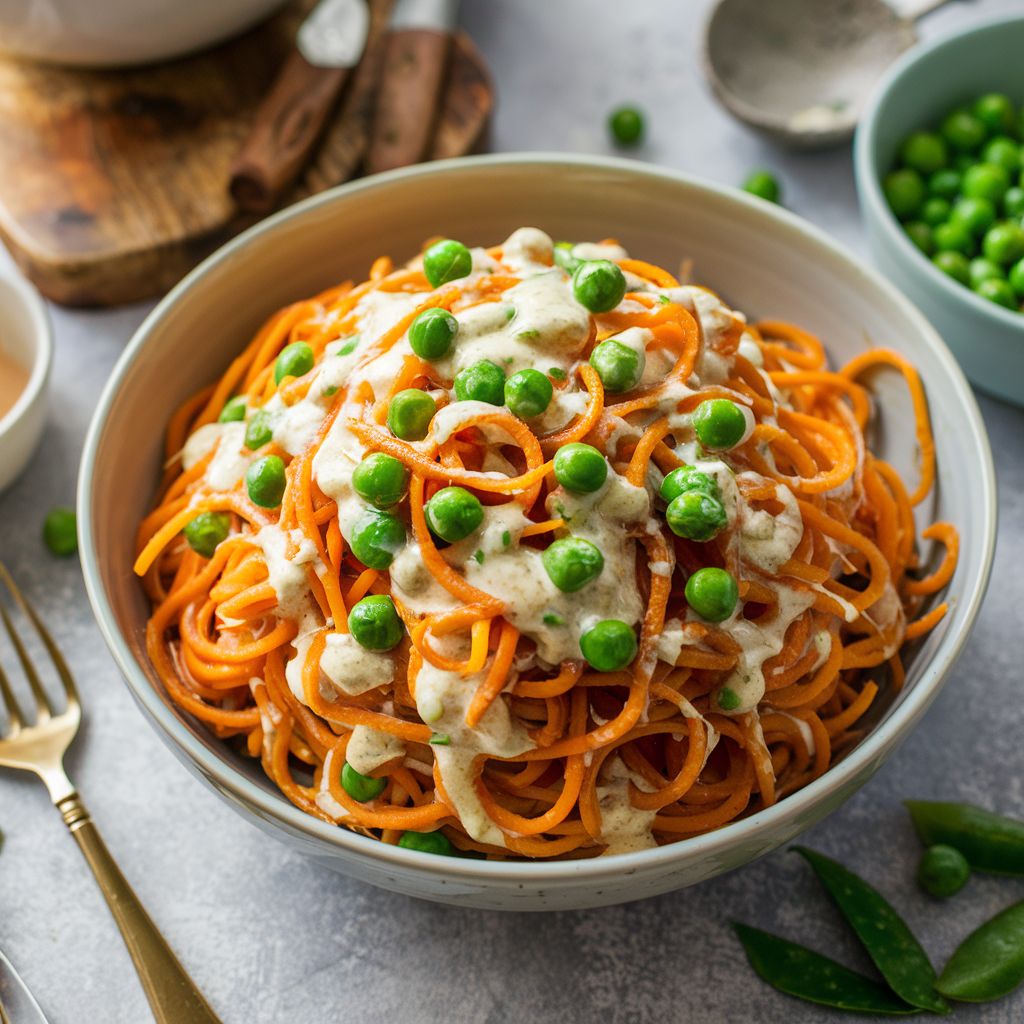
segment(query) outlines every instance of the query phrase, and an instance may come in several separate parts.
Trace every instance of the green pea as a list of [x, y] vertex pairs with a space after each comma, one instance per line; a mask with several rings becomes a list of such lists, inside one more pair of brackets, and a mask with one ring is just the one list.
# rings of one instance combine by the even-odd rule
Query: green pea
[[941, 252], [951, 251], [966, 254], [972, 249], [973, 245], [971, 232], [962, 222], [952, 220], [944, 224], [939, 225], [933, 229], [933, 237], [936, 249]]
[[42, 534], [44, 543], [51, 553], [60, 557], [67, 557], [77, 552], [77, 519], [75, 511], [68, 507], [57, 507], [48, 512], [44, 520]]
[[392, 399], [388, 408], [387, 425], [395, 436], [405, 440], [416, 441], [421, 440], [427, 435], [430, 423], [437, 410], [436, 402], [430, 395], [423, 391], [411, 388], [400, 391]]
[[973, 105], [972, 111], [975, 117], [984, 125], [989, 132], [994, 134], [1012, 132], [1015, 124], [1015, 114], [1013, 102], [1005, 94], [997, 93], [988, 93], [978, 98]]
[[600, 259], [582, 261], [573, 274], [573, 290], [576, 300], [592, 313], [605, 313], [615, 308], [622, 300], [626, 291], [626, 281], [622, 270], [610, 260]]
[[947, 199], [936, 196], [926, 199], [921, 211], [921, 219], [928, 227], [933, 227], [949, 219], [952, 207]]
[[458, 320], [447, 310], [435, 307], [424, 311], [416, 317], [409, 329], [409, 339], [411, 348], [416, 355], [426, 360], [435, 360], [443, 358], [451, 349], [459, 328]]
[[1024, 188], [1017, 186], [1012, 186], [1007, 191], [1003, 199], [1003, 206], [1005, 214], [1010, 217], [1015, 217], [1019, 218], [1024, 217]]
[[769, 202], [776, 203], [780, 202], [780, 187], [778, 181], [773, 174], [765, 170], [758, 170], [751, 173], [742, 185], [743, 190]]
[[597, 372], [606, 391], [613, 393], [620, 393], [628, 391], [637, 386], [643, 374], [645, 359], [640, 352], [611, 337], [599, 343], [592, 351], [589, 362]]
[[1017, 876], [1024, 875], [1024, 821], [1001, 816], [976, 806], [965, 804], [911, 800], [904, 803], [911, 815], [916, 832], [924, 845], [946, 844], [960, 850], [974, 870]]
[[368, 455], [353, 470], [352, 479], [353, 489], [365, 501], [379, 508], [387, 508], [396, 504], [405, 496], [409, 481], [409, 471], [398, 459], [380, 452]]
[[457, 856], [458, 852], [448, 838], [441, 831], [427, 832], [404, 831], [398, 841], [398, 846], [403, 848], [436, 855]]
[[673, 470], [664, 478], [660, 490], [660, 495], [666, 502], [670, 502], [683, 493], [691, 491], [698, 491], [720, 499], [720, 493], [718, 485], [714, 478], [690, 465], [684, 465]]
[[687, 581], [685, 588], [685, 597], [691, 608], [700, 616], [710, 622], [720, 622], [729, 618], [735, 610], [739, 597], [738, 586], [734, 577], [724, 569], [713, 567], [705, 567], [694, 572]]
[[386, 789], [387, 780], [383, 778], [376, 778], [359, 773], [346, 761], [343, 766], [341, 776], [342, 787], [348, 795], [358, 802], [365, 802], [375, 799]]
[[265, 409], [259, 409], [254, 412], [246, 426], [244, 441], [246, 448], [255, 451], [269, 443], [273, 437], [272, 418], [270, 412]]
[[979, 283], [974, 289], [975, 293], [988, 300], [1015, 312], [1019, 310], [1020, 303], [1011, 284], [1007, 280], [995, 279], [988, 279]]
[[976, 157], [972, 154], [964, 152], [965, 153], [958, 153], [953, 157], [952, 162], [953, 169], [960, 175], [962, 183], [962, 175], [976, 163]]
[[951, 112], [943, 121], [941, 127], [941, 134], [953, 149], [962, 153], [976, 150], [985, 140], [987, 133], [985, 125], [978, 117], [963, 109]]
[[490, 360], [483, 360], [459, 371], [454, 378], [454, 389], [457, 400], [461, 401], [474, 400], [498, 406], [504, 405], [505, 372]]
[[644, 134], [645, 127], [643, 114], [633, 106], [622, 106], [612, 111], [608, 118], [608, 128], [612, 138], [616, 144], [626, 147], [637, 145], [641, 142]]
[[927, 191], [931, 195], [951, 201], [957, 197], [960, 191], [961, 177], [959, 172], [951, 168], [947, 168], [935, 172], [929, 176], [927, 183]]
[[996, 263], [1003, 265], [1014, 263], [1024, 256], [1024, 230], [1018, 225], [1012, 222], [1005, 222], [994, 225], [985, 235], [982, 244], [982, 249], [985, 257]]
[[1015, 176], [1021, 167], [1021, 151], [1019, 145], [1012, 139], [1004, 135], [990, 139], [986, 144], [982, 152], [982, 158], [985, 163], [1002, 167], [1008, 175]]
[[231, 524], [231, 515], [225, 512], [208, 511], [199, 514], [186, 525], [183, 531], [184, 537], [191, 548], [204, 558], [211, 558], [218, 545], [226, 539], [229, 533]]
[[563, 488], [575, 493], [592, 493], [601, 489], [607, 479], [608, 465], [603, 453], [592, 446], [577, 442], [564, 445], [558, 449], [554, 457], [553, 466], [556, 479]]
[[571, 275], [574, 273], [582, 261], [573, 255], [574, 243], [565, 241], [562, 241], [555, 244], [553, 251], [553, 255], [554, 263]]
[[636, 636], [632, 627], [619, 620], [609, 619], [600, 621], [583, 633], [580, 639], [580, 649], [585, 659], [591, 667], [600, 672], [614, 672], [625, 668], [632, 662], [636, 655], [638, 647]]
[[446, 238], [434, 244], [425, 251], [423, 258], [423, 269], [428, 281], [433, 288], [467, 276], [472, 270], [472, 255], [463, 243]]
[[285, 466], [283, 460], [278, 455], [266, 455], [249, 464], [245, 477], [248, 496], [256, 505], [265, 508], [275, 508], [280, 505], [286, 486]]
[[726, 527], [728, 520], [725, 508], [719, 499], [703, 492], [694, 490], [682, 493], [673, 499], [669, 504], [666, 511], [666, 520], [672, 532], [681, 537], [699, 542], [709, 541]]
[[969, 266], [967, 258], [961, 252], [949, 251], [940, 251], [932, 259], [933, 264], [946, 275], [966, 286], [969, 282]]
[[286, 377], [302, 377], [313, 368], [315, 360], [312, 348], [306, 342], [296, 342], [286, 346], [276, 358], [274, 370], [274, 380], [277, 385]]
[[466, 538], [480, 527], [484, 518], [483, 506], [477, 497], [462, 487], [448, 486], [437, 491], [425, 506], [425, 516], [429, 527], [434, 534], [443, 540], [453, 543]]
[[1019, 298], [1024, 299], [1024, 259], [1021, 259], [1011, 267], [1008, 277], [1008, 281], [1016, 294]]
[[966, 228], [970, 235], [977, 237], [982, 235], [996, 220], [996, 209], [994, 203], [989, 199], [977, 197], [970, 197], [958, 200], [953, 207], [949, 219], [951, 223], [961, 225]]
[[504, 384], [504, 401], [512, 413], [523, 420], [538, 416], [546, 410], [553, 396], [553, 387], [548, 377], [536, 369], [524, 369], [512, 375]]
[[909, 238], [918, 249], [927, 256], [931, 255], [935, 248], [933, 232], [931, 227], [922, 221], [913, 221], [903, 225]]
[[604, 566], [604, 558], [597, 546], [591, 542], [579, 537], [567, 537], [554, 541], [542, 554], [542, 563], [549, 577], [558, 589], [567, 593], [575, 592], [594, 580], [601, 574]]
[[348, 625], [353, 638], [364, 648], [375, 651], [389, 651], [399, 644], [404, 634], [404, 627], [391, 597], [384, 595], [370, 595], [355, 603], [348, 616]]
[[917, 214], [924, 201], [926, 193], [924, 182], [919, 173], [909, 167], [891, 172], [883, 179], [882, 188], [890, 207], [897, 218], [901, 220], [909, 220]]
[[928, 848], [922, 856], [918, 866], [917, 879], [922, 889], [930, 895], [940, 898], [950, 897], [963, 888], [970, 876], [970, 866], [961, 852], [946, 844], [937, 844]]
[[218, 417], [218, 422], [224, 423], [241, 421], [245, 419], [247, 409], [246, 398], [244, 395], [237, 395], [228, 400], [223, 407]]
[[747, 419], [738, 405], [728, 399], [714, 399], [701, 402], [693, 413], [692, 421], [697, 438], [704, 447], [719, 450], [729, 449], [740, 443], [747, 429]]
[[401, 520], [393, 514], [373, 509], [366, 509], [356, 520], [351, 530], [350, 545], [353, 553], [360, 562], [368, 568], [378, 570], [388, 569], [396, 554], [406, 543], [406, 529]]
[[982, 281], [990, 279], [1001, 279], [1005, 276], [1001, 267], [984, 257], [978, 257], [970, 261], [969, 268], [969, 282], [972, 288], [976, 288]]
[[1000, 202], [1009, 186], [1009, 175], [1003, 167], [992, 163], [978, 163], [969, 168], [963, 175], [961, 190], [964, 197], [988, 199], [994, 203]]
[[910, 135], [903, 144], [900, 155], [904, 164], [926, 176], [944, 167], [948, 159], [947, 144], [942, 137], [934, 133], [923, 131], [919, 131]]

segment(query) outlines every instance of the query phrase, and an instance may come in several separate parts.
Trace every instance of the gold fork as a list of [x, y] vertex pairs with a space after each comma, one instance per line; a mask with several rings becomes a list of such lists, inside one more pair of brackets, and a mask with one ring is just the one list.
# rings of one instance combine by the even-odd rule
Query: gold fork
[[63, 768], [63, 757], [76, 734], [81, 720], [81, 706], [73, 678], [54, 641], [1, 561], [0, 577], [27, 621], [31, 622], [48, 653], [66, 692], [66, 709], [57, 715], [4, 603], [0, 600], [0, 615], [36, 702], [35, 724], [27, 725], [5, 672], [0, 664], [0, 703], [6, 705], [9, 725], [6, 735], [0, 736], [0, 765], [35, 772], [47, 786], [51, 798], [91, 868], [124, 939], [158, 1024], [221, 1024], [168, 945], [117, 866]]

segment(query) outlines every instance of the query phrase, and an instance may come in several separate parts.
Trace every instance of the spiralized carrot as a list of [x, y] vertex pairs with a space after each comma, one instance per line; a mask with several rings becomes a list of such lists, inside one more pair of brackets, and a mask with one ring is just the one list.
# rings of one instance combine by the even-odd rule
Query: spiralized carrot
[[[621, 848], [613, 823], [627, 811], [647, 844], [670, 842], [713, 829], [783, 798], [819, 775], [863, 733], [874, 709], [904, 684], [900, 647], [937, 627], [949, 610], [940, 597], [956, 570], [960, 535], [951, 523], [933, 523], [920, 533], [935, 549], [925, 566], [917, 549], [914, 512], [935, 481], [935, 449], [921, 377], [902, 355], [871, 348], [839, 370], [830, 370], [821, 340], [780, 320], [749, 324], [727, 310], [716, 328], [697, 317], [694, 297], [666, 270], [641, 260], [619, 259], [631, 287], [620, 307], [591, 317], [575, 362], [556, 375], [556, 393], [579, 396], [567, 423], [549, 431], [500, 407], [450, 405], [452, 381], [405, 340], [416, 317], [431, 308], [499, 316], [523, 280], [500, 246], [489, 250], [490, 269], [432, 290], [420, 266], [397, 268], [382, 255], [364, 283], [345, 282], [271, 315], [218, 381], [181, 403], [168, 424], [163, 475], [154, 508], [138, 526], [135, 567], [154, 606], [146, 631], [147, 656], [170, 699], [221, 737], [239, 736], [286, 798], [311, 815], [393, 844], [407, 831], [441, 832], [459, 849], [490, 857], [579, 857]], [[719, 536], [702, 544], [677, 537], [665, 526], [663, 502], [621, 528], [633, 555], [623, 581], [642, 602], [635, 659], [617, 671], [597, 672], [577, 652], [555, 667], [538, 659], [530, 617], [482, 569], [493, 553], [440, 546], [427, 523], [427, 502], [440, 487], [463, 486], [487, 507], [512, 512], [502, 545], [534, 558], [591, 514], [562, 508], [552, 458], [568, 443], [598, 447], [631, 496], [655, 495], [663, 475], [683, 464], [695, 410], [707, 399], [733, 400], [755, 420], [749, 436], [725, 454], [748, 527], [756, 534], [768, 517], [798, 518], [793, 547], [774, 569], [750, 559], [737, 515]], [[275, 453], [287, 464], [284, 498], [274, 510], [253, 503], [243, 483], [228, 489], [210, 484], [221, 441], [184, 469], [180, 453], [196, 428], [216, 423], [223, 405], [237, 392], [255, 406], [301, 411], [318, 402], [311, 439], [292, 455], [276, 437], [260, 454]], [[391, 511], [406, 524], [422, 580], [361, 564], [351, 542], [352, 514], [344, 487], [334, 491], [316, 469], [327, 444], [340, 430], [355, 450], [388, 454], [408, 470], [408, 493]], [[369, 595], [390, 595], [405, 630], [378, 685], [349, 689], [325, 675], [329, 645], [350, 643], [348, 613]], [[900, 373], [910, 391], [920, 471], [912, 492], [866, 445], [872, 374], [886, 369]], [[626, 394], [609, 394], [588, 356], [597, 343], [631, 327], [646, 331], [648, 364], [659, 368]], [[684, 596], [688, 575], [711, 564], [736, 575], [740, 597], [737, 619], [713, 625], [693, 616]], [[744, 668], [738, 621], [777, 638], [760, 667], [765, 686], [756, 706], [726, 712], [716, 697]], [[443, 412], [421, 441], [402, 440], [387, 427], [391, 399], [410, 387], [430, 392]], [[358, 735], [377, 735], [390, 745], [368, 771], [379, 782], [374, 797], [359, 801], [344, 787], [341, 771]], [[189, 548], [183, 529], [203, 512], [227, 512], [228, 535], [207, 558]], [[349, 384], [324, 391], [318, 376], [338, 347], [377, 324], [350, 357]], [[466, 735], [488, 736], [507, 720], [524, 740], [505, 755], [462, 746]], [[315, 369], [276, 381], [274, 363], [286, 344], [308, 343]], [[442, 672], [459, 704], [421, 720], [418, 704]], [[383, 320], [366, 312], [383, 300], [401, 302], [401, 314]], [[462, 814], [473, 803], [491, 827], [471, 832]], [[275, 526], [282, 550], [273, 554], [258, 532]], [[426, 611], [406, 593], [408, 586], [430, 588]], [[699, 379], [708, 360], [718, 367], [712, 382]]]

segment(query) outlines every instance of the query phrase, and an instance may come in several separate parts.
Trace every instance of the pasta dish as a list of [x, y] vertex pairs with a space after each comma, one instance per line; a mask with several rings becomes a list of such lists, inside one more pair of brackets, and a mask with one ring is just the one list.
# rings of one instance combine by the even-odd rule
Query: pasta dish
[[[363, 283], [347, 282], [274, 313], [219, 379], [182, 404], [167, 427], [165, 472], [153, 510], [139, 526], [136, 569], [153, 604], [146, 647], [171, 701], [256, 759], [288, 799], [313, 816], [389, 843], [434, 853], [499, 858], [585, 857], [649, 848], [717, 828], [775, 802], [820, 775], [861, 736], [879, 691], [902, 686], [901, 650], [936, 625], [947, 609], [936, 597], [956, 568], [957, 532], [938, 522], [923, 531], [943, 552], [929, 572], [920, 564], [913, 512], [934, 484], [935, 456], [923, 387], [914, 368], [894, 352], [875, 347], [833, 371], [817, 338], [785, 322], [750, 323], [708, 289], [689, 284], [605, 241], [555, 244], [540, 229], [520, 228], [498, 247], [473, 249], [442, 238], [404, 267], [380, 257]], [[881, 365], [902, 373], [915, 415], [920, 469], [909, 486], [864, 438], [873, 414], [869, 375]]]

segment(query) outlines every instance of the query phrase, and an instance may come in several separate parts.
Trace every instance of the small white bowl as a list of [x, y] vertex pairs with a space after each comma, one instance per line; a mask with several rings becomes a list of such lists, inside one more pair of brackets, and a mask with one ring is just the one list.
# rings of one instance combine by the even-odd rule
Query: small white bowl
[[[84, 578], [97, 620], [134, 696], [163, 740], [187, 766], [248, 820], [327, 866], [391, 890], [453, 904], [511, 910], [569, 909], [633, 900], [702, 881], [774, 849], [833, 810], [865, 782], [912, 729], [938, 693], [967, 637], [987, 583], [995, 540], [995, 485], [991, 455], [977, 405], [958, 366], [933, 329], [902, 295], [812, 226], [780, 208], [740, 192], [629, 161], [536, 154], [511, 154], [430, 163], [364, 179], [290, 207], [239, 236], [194, 270], [152, 312], [122, 355], [98, 404], [85, 445], [79, 477], [78, 508]], [[262, 774], [258, 763], [245, 758], [170, 703], [146, 654], [144, 640], [149, 604], [131, 569], [136, 526], [149, 507], [161, 467], [164, 428], [177, 403], [218, 375], [272, 309], [348, 277], [360, 278], [381, 252], [403, 260], [418, 251], [423, 239], [442, 232], [475, 245], [501, 239], [523, 223], [542, 227], [559, 239], [617, 237], [634, 254], [673, 268], [693, 257], [697, 276], [750, 315], [789, 318], [821, 336], [834, 362], [841, 363], [876, 343], [894, 346], [919, 369], [932, 407], [937, 455], [936, 492], [919, 509], [921, 522], [948, 518], [961, 529], [960, 562], [944, 596], [951, 608], [939, 626], [908, 652], [906, 686], [878, 701], [867, 737], [824, 775], [778, 804], [707, 834], [649, 850], [585, 860], [538, 863], [439, 857], [378, 842], [311, 817], [293, 806]], [[903, 381], [879, 373], [876, 449], [911, 478], [916, 460], [913, 421]]]
[[0, 491], [4, 490], [24, 469], [39, 442], [45, 421], [46, 409], [46, 388], [52, 363], [53, 347], [50, 323], [43, 301], [33, 287], [13, 273], [0, 272], [0, 351], [28, 371], [28, 380], [18, 399], [6, 415], [0, 416]]

